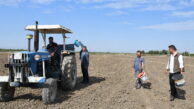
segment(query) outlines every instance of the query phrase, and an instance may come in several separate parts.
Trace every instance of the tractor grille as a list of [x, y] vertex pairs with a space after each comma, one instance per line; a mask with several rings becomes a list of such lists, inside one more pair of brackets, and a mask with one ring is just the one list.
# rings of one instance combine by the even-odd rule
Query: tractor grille
[[29, 77], [27, 76], [31, 75], [31, 68], [30, 68], [28, 63], [29, 59], [29, 55], [24, 53], [15, 53], [11, 54], [11, 55], [9, 59], [9, 64], [5, 64], [5, 67], [8, 68], [9, 68], [9, 76], [11, 77], [10, 80], [12, 82], [22, 82], [26, 81], [26, 78], [24, 77]]
[[[20, 54], [22, 55], [21, 58], [22, 59], [13, 59], [13, 64], [16, 64], [14, 65], [19, 64], [23, 64], [27, 63], [28, 57], [28, 55], [26, 54]], [[22, 72], [23, 69], [24, 71], [23, 67], [17, 66], [15, 66], [15, 72], [20, 73], [18, 72]], [[14, 57], [14, 53], [12, 56]]]

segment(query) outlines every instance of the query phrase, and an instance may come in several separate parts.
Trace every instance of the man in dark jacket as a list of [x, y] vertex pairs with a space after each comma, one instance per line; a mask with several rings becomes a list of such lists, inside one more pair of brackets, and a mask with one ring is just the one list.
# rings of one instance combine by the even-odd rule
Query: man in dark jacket
[[81, 66], [83, 77], [83, 81], [81, 82], [86, 84], [89, 83], [89, 76], [88, 72], [89, 62], [89, 53], [87, 49], [87, 47], [83, 47], [81, 51], [80, 50], [80, 54]]
[[56, 54], [58, 46], [58, 44], [54, 42], [54, 41], [53, 37], [49, 37], [49, 44], [47, 45], [47, 49], [51, 55], [52, 56], [54, 56]]
[[51, 63], [56, 66], [59, 67], [60, 67], [60, 55], [57, 53], [58, 45], [59, 44], [55, 43], [53, 37], [49, 37], [49, 44], [47, 45], [47, 49], [51, 56]]

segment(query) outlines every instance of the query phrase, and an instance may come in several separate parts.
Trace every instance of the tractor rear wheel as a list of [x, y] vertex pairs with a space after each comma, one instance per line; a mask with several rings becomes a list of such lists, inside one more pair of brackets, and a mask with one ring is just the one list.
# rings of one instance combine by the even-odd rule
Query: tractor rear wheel
[[9, 83], [1, 83], [0, 88], [0, 101], [3, 101], [4, 102], [12, 100], [14, 96], [15, 92], [15, 87], [10, 87]]
[[55, 101], [57, 94], [57, 80], [55, 79], [50, 78], [48, 79], [47, 79], [44, 87], [42, 91], [42, 99], [44, 104], [49, 104], [55, 102]]
[[64, 57], [61, 70], [62, 70], [61, 81], [61, 86], [63, 90], [73, 90], [75, 88], [77, 80], [77, 73], [76, 60], [75, 55], [69, 55], [71, 56], [66, 56]]

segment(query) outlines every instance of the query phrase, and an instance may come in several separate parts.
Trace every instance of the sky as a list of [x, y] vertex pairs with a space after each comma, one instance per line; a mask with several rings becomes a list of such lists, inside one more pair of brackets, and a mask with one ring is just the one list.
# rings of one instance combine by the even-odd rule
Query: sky
[[[182, 52], [185, 51], [194, 52], [194, 4], [194, 0], [0, 0], [0, 36], [1, 40], [0, 44], [0, 48], [11, 48], [15, 49], [20, 48], [27, 49], [27, 39], [25, 38], [26, 34], [33, 34], [32, 32], [24, 30], [25, 26], [33, 24], [38, 20], [40, 25], [48, 24], [60, 24], [72, 30], [74, 34], [67, 34], [70, 38], [67, 39], [67, 43], [73, 43], [77, 39], [83, 42], [88, 47], [89, 51], [104, 52], [134, 52], [138, 50], [158, 50], [167, 49], [169, 45], [173, 44], [177, 46], [178, 50]], [[58, 35], [55, 38], [56, 43], [62, 43], [62, 37]], [[48, 35], [52, 37], [56, 35]]]

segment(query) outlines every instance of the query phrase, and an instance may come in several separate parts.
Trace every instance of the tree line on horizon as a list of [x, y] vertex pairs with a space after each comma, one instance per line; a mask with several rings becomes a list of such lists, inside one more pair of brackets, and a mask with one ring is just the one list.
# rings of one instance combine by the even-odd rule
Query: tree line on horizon
[[[152, 55], [168, 55], [169, 53], [169, 51], [167, 50], [150, 50], [146, 52], [145, 50], [141, 50], [142, 54], [147, 55], [145, 54]], [[0, 47], [0, 52], [4, 52], [17, 51], [27, 51], [24, 49], [1, 49]], [[194, 56], [194, 54], [187, 51], [180, 53], [184, 56]], [[105, 54], [103, 53], [108, 54], [113, 54], [110, 52], [92, 52], [92, 54]]]
[[[156, 55], [168, 55], [169, 53], [169, 51], [167, 50], [150, 50], [146, 52], [147, 51], [142, 50], [142, 52], [141, 50], [142, 54]], [[181, 54], [184, 56], [194, 56], [194, 54], [191, 53], [187, 51], [180, 53]]]
[[15, 51], [25, 51], [25, 49], [4, 49], [0, 48], [0, 52], [4, 52]]

